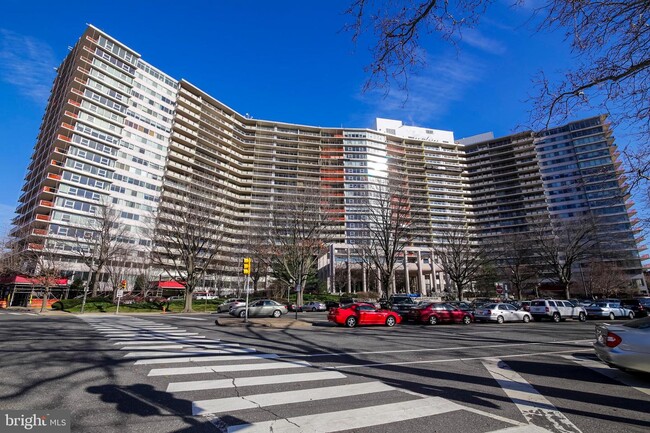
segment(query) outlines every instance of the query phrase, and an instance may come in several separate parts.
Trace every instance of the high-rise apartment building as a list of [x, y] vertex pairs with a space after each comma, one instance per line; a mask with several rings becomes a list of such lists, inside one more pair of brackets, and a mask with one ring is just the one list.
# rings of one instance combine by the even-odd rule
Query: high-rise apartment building
[[[396, 179], [408, 200], [410, 217], [419, 230], [410, 240], [409, 253], [404, 255], [404, 284], [413, 291], [430, 292], [442, 290], [446, 285], [433, 259], [432, 246], [447, 227], [467, 223], [485, 240], [517, 228], [531, 215], [568, 211], [579, 204], [602, 214], [611, 210], [599, 210], [606, 191], [621, 192], [611, 137], [602, 117], [548, 131], [537, 138], [530, 132], [497, 139], [487, 135], [456, 141], [453, 132], [408, 126], [397, 120], [377, 119], [376, 129], [319, 127], [255, 119], [238, 113], [186, 80], [177, 81], [142, 60], [139, 54], [95, 27], [89, 26], [59, 68], [23, 188], [12, 234], [26, 250], [55, 252], [67, 270], [83, 273], [88, 269], [80, 261], [78, 248], [92, 236], [99, 206], [109, 204], [119, 214], [119, 224], [128, 228], [120, 240], [130, 245], [133, 274], [151, 265], [144, 259], [160, 240], [152, 228], [156, 219], [165, 218], [173, 222], [173, 208], [180, 203], [199, 203], [213, 218], [209, 225], [222, 233], [214, 273], [220, 280], [206, 285], [230, 288], [239, 286], [238, 264], [250, 234], [248, 227], [263, 225], [297, 188], [317, 188], [328, 200], [327, 242], [337, 246], [340, 252], [367, 240], [368, 199], [374, 189]], [[607, 229], [623, 232], [631, 278], [642, 272], [625, 198], [621, 197]], [[580, 201], [555, 201], [571, 195], [566, 182], [579, 178], [583, 184]], [[601, 178], [587, 171], [604, 165], [612, 168]], [[560, 180], [555, 176], [573, 171], [575, 176]], [[156, 279], [160, 274], [159, 269], [149, 274]], [[601, 128], [592, 134], [583, 132]]]

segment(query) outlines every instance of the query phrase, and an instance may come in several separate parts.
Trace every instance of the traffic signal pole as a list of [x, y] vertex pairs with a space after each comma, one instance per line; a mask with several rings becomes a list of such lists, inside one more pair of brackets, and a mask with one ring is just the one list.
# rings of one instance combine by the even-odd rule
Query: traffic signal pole
[[251, 262], [251, 258], [247, 257], [243, 259], [243, 266], [242, 270], [244, 275], [245, 281], [245, 288], [244, 286], [246, 297], [245, 303], [246, 301], [245, 310], [244, 323], [248, 322], [249, 297], [249, 284], [250, 278]]

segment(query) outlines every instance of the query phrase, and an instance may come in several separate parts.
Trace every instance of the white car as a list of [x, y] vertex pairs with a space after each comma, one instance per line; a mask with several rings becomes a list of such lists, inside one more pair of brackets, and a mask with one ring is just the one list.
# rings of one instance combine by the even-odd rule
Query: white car
[[645, 318], [634, 320], [621, 325], [605, 324], [600, 324], [596, 326], [596, 341], [594, 344], [594, 348], [598, 357], [604, 362], [609, 365], [624, 370], [628, 370], [640, 372], [650, 373], [650, 316]]
[[319, 311], [326, 311], [327, 309], [326, 305], [324, 303], [313, 301], [303, 304], [302, 309], [304, 311], [310, 311], [314, 312]]
[[537, 299], [530, 302], [530, 313], [535, 321], [539, 321], [544, 318], [548, 318], [555, 322], [559, 322], [567, 318], [577, 319], [582, 322], [586, 321], [587, 314], [584, 308], [579, 306], [576, 306], [568, 300], [544, 299]]
[[586, 311], [589, 318], [607, 318], [610, 320], [614, 320], [617, 318], [626, 318], [633, 319], [635, 316], [634, 312], [630, 309], [621, 306], [620, 301], [602, 300], [604, 301], [597, 301], [585, 308]]
[[513, 305], [505, 303], [494, 303], [492, 304], [485, 304], [475, 311], [474, 315], [475, 321], [494, 321], [500, 324], [509, 321], [514, 321], [527, 323], [531, 321], [531, 316], [529, 312], [521, 310], [519, 310]]
[[226, 312], [230, 311], [231, 308], [236, 308], [242, 306], [244, 306], [246, 303], [244, 299], [234, 298], [230, 298], [232, 299], [228, 299], [222, 304], [217, 307], [217, 311], [218, 313], [222, 312]]

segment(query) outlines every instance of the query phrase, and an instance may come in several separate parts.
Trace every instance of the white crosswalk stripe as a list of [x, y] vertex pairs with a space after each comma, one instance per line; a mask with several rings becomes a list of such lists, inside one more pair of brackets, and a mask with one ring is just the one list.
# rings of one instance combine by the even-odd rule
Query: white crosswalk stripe
[[184, 356], [193, 355], [210, 354], [214, 355], [219, 354], [227, 355], [232, 354], [247, 354], [256, 352], [256, 350], [251, 348], [235, 348], [231, 349], [223, 348], [225, 349], [211, 350], [204, 350], [182, 351], [181, 350], [173, 351], [160, 350], [158, 351], [148, 351], [130, 352], [124, 355], [124, 358], [153, 358], [163, 356]]
[[297, 433], [301, 432], [320, 433], [334, 432], [348, 430], [353, 430], [385, 424], [436, 415], [448, 412], [462, 410], [463, 406], [457, 404], [439, 397], [432, 397], [418, 400], [380, 405], [341, 411], [302, 416], [248, 424], [237, 425], [228, 427], [228, 433], [240, 432], [244, 433], [266, 433], [270, 432]]
[[147, 359], [140, 359], [135, 362], [135, 365], [171, 364], [172, 363], [188, 363], [209, 362], [230, 361], [249, 360], [272, 359], [280, 357], [276, 354], [255, 354], [249, 355], [245, 354], [237, 355], [219, 355], [215, 356], [198, 354], [194, 354], [194, 356], [186, 357], [175, 356], [171, 357], [162, 357]]
[[370, 382], [366, 383], [361, 383], [345, 385], [304, 389], [255, 395], [248, 395], [244, 397], [239, 397], [205, 400], [193, 402], [192, 407], [193, 415], [199, 415], [214, 414], [246, 409], [253, 409], [257, 407], [263, 407], [295, 403], [299, 403], [304, 401], [325, 400], [340, 397], [348, 397], [382, 392], [397, 391], [395, 388], [380, 382]]
[[294, 383], [340, 379], [347, 378], [344, 374], [335, 371], [315, 372], [266, 376], [248, 377], [229, 379], [207, 380], [169, 383], [167, 392], [179, 392], [218, 389], [231, 388], [239, 388], [251, 386], [288, 383]]
[[190, 367], [177, 367], [171, 368], [153, 369], [149, 372], [149, 376], [183, 375], [190, 374], [213, 373], [225, 372], [254, 371], [283, 369], [309, 367], [311, 364], [303, 361], [281, 362], [264, 363], [247, 364], [233, 365], [217, 365]]

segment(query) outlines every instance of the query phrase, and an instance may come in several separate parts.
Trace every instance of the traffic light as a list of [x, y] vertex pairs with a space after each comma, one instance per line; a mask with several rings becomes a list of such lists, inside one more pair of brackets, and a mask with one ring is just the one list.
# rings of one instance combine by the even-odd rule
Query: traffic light
[[245, 275], [249, 275], [251, 270], [251, 258], [244, 258], [243, 261], [243, 274]]
[[121, 279], [120, 288], [122, 289], [126, 289], [127, 287], [127, 280], [123, 279], [122, 281]]

